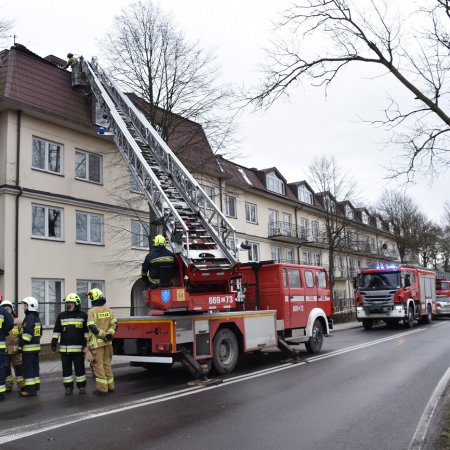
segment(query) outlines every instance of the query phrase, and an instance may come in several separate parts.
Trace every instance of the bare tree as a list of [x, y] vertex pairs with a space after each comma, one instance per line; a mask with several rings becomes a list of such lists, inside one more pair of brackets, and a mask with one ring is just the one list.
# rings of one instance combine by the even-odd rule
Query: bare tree
[[429, 220], [423, 215], [418, 214], [416, 225], [414, 230], [416, 241], [417, 251], [421, 264], [425, 267], [430, 267], [438, 270], [439, 241], [442, 231], [438, 225]]
[[8, 37], [8, 34], [12, 27], [12, 21], [8, 20], [9, 19], [0, 18], [0, 42], [1, 42]]
[[408, 258], [412, 259], [418, 251], [417, 225], [424, 221], [423, 216], [419, 211], [417, 205], [415, 205], [411, 198], [404, 194], [397, 191], [390, 191], [386, 190], [382, 194], [380, 199], [377, 204], [377, 207], [384, 219], [388, 221], [392, 226], [393, 236], [398, 249], [401, 262], [406, 262]]
[[309, 173], [308, 180], [318, 193], [316, 195], [321, 201], [323, 209], [321, 220], [328, 249], [328, 261], [331, 289], [334, 287], [334, 253], [345, 243], [349, 233], [349, 226], [351, 222], [339, 209], [338, 202], [350, 201], [356, 194], [355, 188], [356, 182], [351, 181], [350, 175], [342, 170], [337, 164], [333, 156], [322, 156], [315, 159], [309, 167]]
[[411, 5], [401, 4], [408, 11], [403, 15], [396, 9], [396, 2], [381, 0], [300, 0], [284, 13], [279, 30], [289, 36], [276, 42], [273, 49], [267, 52], [268, 62], [264, 67], [265, 76], [262, 84], [250, 98], [260, 106], [270, 106], [272, 102], [298, 84], [307, 80], [313, 85], [328, 87], [344, 69], [357, 63], [372, 64], [381, 70], [373, 69], [374, 78], [381, 75], [390, 76], [411, 93], [411, 104], [402, 107], [392, 97], [385, 111], [385, 119], [373, 123], [385, 125], [392, 133], [392, 141], [399, 146], [401, 155], [405, 157], [405, 166], [397, 170], [395, 175], [405, 174], [409, 181], [418, 171], [429, 174], [447, 168], [450, 164], [449, 150], [450, 118], [446, 110], [450, 95], [448, 72], [450, 61], [450, 37], [447, 31], [450, 23], [450, 8], [448, 0], [424, 0], [421, 8], [411, 12]]
[[[202, 49], [198, 42], [190, 43], [174, 24], [171, 18], [160, 9], [152, 0], [135, 2], [124, 8], [114, 20], [112, 29], [103, 40], [102, 44], [104, 51], [108, 56], [109, 70], [111, 74], [121, 85], [146, 101], [145, 111], [151, 123], [167, 143], [178, 128], [189, 119], [201, 124], [214, 151], [230, 152], [233, 145], [234, 114], [229, 106], [234, 98], [231, 88], [218, 84], [218, 71], [212, 54]], [[204, 137], [193, 131], [190, 142], [185, 140], [185, 145], [189, 145]]]

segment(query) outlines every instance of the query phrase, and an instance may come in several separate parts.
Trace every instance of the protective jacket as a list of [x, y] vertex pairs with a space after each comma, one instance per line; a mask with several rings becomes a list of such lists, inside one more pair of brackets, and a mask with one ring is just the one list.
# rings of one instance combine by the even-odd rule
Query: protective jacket
[[6, 337], [8, 336], [14, 325], [13, 319], [11, 315], [1, 306], [0, 307], [0, 350], [6, 350]]
[[20, 342], [21, 348], [23, 353], [30, 352], [40, 352], [40, 341], [42, 334], [42, 327], [38, 312], [26, 310], [25, 314], [26, 314], [25, 318], [23, 322], [22, 333], [20, 338]]
[[81, 353], [86, 345], [88, 333], [87, 324], [87, 314], [83, 311], [76, 310], [72, 311], [63, 311], [57, 317], [53, 331], [52, 339], [52, 343], [56, 344], [60, 338], [60, 347], [59, 351], [62, 353]]
[[19, 342], [20, 335], [22, 328], [22, 319], [18, 318], [13, 318], [14, 325], [8, 336], [6, 338], [6, 353], [10, 355], [19, 353], [19, 347], [20, 343]]
[[163, 264], [174, 264], [175, 259], [173, 253], [164, 246], [162, 245], [160, 246], [153, 246], [151, 251], [146, 257], [142, 265], [141, 275], [144, 279], [148, 274], [148, 280], [153, 284], [159, 284], [159, 276], [160, 266]]
[[109, 307], [104, 305], [100, 306], [96, 306], [91, 308], [88, 313], [88, 318], [87, 325], [89, 330], [88, 345], [89, 348], [94, 349], [105, 346], [111, 345], [111, 340], [106, 339], [106, 335], [113, 336], [116, 330], [117, 324], [117, 320]]

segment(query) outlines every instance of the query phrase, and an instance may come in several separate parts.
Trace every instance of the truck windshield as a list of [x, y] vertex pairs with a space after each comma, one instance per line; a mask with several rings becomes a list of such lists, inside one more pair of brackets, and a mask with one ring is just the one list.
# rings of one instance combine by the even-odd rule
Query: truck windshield
[[377, 272], [375, 273], [363, 273], [359, 275], [358, 280], [358, 287], [362, 289], [383, 289], [400, 288], [400, 272]]

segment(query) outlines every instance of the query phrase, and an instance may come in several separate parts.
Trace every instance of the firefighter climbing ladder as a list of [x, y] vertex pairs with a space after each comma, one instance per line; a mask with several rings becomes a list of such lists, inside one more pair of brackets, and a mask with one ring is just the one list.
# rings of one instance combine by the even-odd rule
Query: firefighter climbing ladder
[[108, 118], [108, 132], [112, 133], [113, 138], [134, 177], [138, 181], [147, 200], [160, 222], [171, 235], [180, 237], [182, 245], [181, 257], [186, 265], [192, 264], [200, 270], [223, 270], [235, 265], [236, 257], [227, 246], [227, 240], [235, 241], [235, 229], [204, 191], [153, 128], [143, 114], [93, 60], [91, 64], [85, 62], [89, 76], [91, 87], [100, 108]]

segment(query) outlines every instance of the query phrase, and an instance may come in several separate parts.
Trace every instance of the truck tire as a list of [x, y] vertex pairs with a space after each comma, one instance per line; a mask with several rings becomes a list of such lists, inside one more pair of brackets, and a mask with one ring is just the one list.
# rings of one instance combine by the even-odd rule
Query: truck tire
[[312, 354], [319, 353], [322, 347], [323, 343], [323, 327], [320, 321], [316, 319], [313, 325], [312, 334], [308, 342], [305, 343], [305, 346], [308, 352]]
[[428, 324], [432, 322], [433, 318], [432, 309], [431, 310], [431, 305], [427, 305], [427, 314], [422, 318], [422, 322], [425, 324]]
[[414, 324], [414, 310], [412, 306], [409, 306], [408, 311], [407, 317], [404, 320], [405, 327], [410, 329], [413, 328]]
[[214, 347], [213, 362], [213, 367], [218, 374], [226, 374], [231, 372], [237, 364], [239, 353], [238, 343], [235, 334], [227, 328], [223, 328], [218, 331], [214, 338], [213, 347]]
[[373, 320], [371, 319], [365, 319], [367, 320], [362, 320], [362, 324], [364, 329], [367, 330], [371, 330], [373, 326]]

